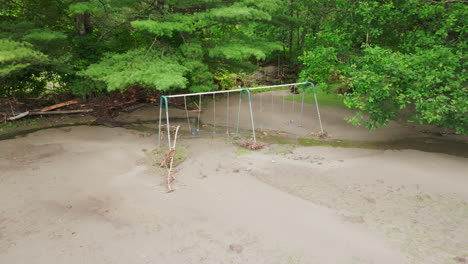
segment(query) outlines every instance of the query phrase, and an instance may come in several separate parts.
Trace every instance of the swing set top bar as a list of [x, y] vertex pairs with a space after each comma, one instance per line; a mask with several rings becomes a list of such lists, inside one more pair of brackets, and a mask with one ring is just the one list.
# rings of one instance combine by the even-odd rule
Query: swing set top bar
[[283, 87], [294, 85], [302, 85], [311, 84], [313, 87], [313, 84], [309, 82], [303, 82], [299, 83], [286, 84], [278, 85], [266, 86], [250, 88], [236, 89], [231, 90], [215, 91], [208, 92], [192, 93], [186, 94], [168, 95], [164, 97], [168, 98], [183, 97], [201, 95], [215, 94], [224, 93], [239, 92], [247, 89], [250, 90], [254, 90], [270, 88]]
[[296, 85], [300, 85], [313, 84], [309, 82], [302, 82], [300, 83], [285, 84], [279, 85], [265, 86], [259, 87], [247, 88], [250, 90], [254, 90], [270, 88], [282, 87]]

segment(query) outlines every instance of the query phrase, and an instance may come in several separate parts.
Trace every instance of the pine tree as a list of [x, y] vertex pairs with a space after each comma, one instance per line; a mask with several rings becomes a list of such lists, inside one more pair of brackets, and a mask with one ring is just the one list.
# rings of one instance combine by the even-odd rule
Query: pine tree
[[112, 89], [124, 89], [136, 83], [151, 88], [160, 90], [175, 89], [187, 89], [191, 91], [203, 91], [212, 90], [217, 88], [213, 82], [214, 72], [224, 69], [234, 71], [248, 68], [251, 64], [251, 59], [263, 60], [272, 52], [281, 48], [280, 43], [268, 40], [257, 36], [256, 32], [248, 31], [249, 24], [269, 22], [272, 18], [262, 5], [262, 1], [233, 1], [228, 5], [220, 1], [195, 0], [197, 1], [158, 1], [148, 14], [148, 18], [130, 21], [132, 34], [138, 41], [135, 48], [130, 49], [123, 54], [109, 54], [99, 63], [91, 65], [83, 74], [93, 79], [103, 81]]

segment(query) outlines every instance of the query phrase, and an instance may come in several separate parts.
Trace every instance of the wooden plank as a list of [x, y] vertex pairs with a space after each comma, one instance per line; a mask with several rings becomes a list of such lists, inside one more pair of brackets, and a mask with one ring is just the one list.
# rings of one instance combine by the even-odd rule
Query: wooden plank
[[72, 104], [76, 104], [79, 102], [76, 100], [73, 100], [69, 101], [57, 104], [43, 108], [39, 111], [44, 112], [45, 112], [55, 109], [65, 106], [72, 105]]

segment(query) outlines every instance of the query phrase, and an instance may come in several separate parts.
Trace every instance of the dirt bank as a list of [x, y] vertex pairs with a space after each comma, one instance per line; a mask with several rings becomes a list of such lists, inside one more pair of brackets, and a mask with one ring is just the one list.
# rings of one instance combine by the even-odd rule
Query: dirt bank
[[154, 168], [149, 151], [155, 148], [155, 138], [149, 134], [121, 128], [87, 127], [78, 127], [44, 130], [21, 138], [0, 141], [0, 250], [0, 263], [272, 263], [457, 263], [454, 258], [467, 258], [468, 216], [466, 191], [468, 168], [465, 158], [414, 151], [390, 151], [311, 147], [294, 149], [289, 146], [272, 145], [260, 152], [250, 152], [234, 146], [223, 138], [187, 138], [179, 142], [186, 160], [176, 168], [176, 192], [165, 194], [164, 172]]

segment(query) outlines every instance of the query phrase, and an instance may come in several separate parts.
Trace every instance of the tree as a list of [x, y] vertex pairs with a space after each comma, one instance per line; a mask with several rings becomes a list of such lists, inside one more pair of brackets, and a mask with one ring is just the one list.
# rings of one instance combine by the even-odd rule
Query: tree
[[318, 9], [324, 10], [326, 24], [322, 24], [319, 30], [310, 34], [306, 50], [301, 58], [304, 66], [301, 76], [304, 80], [310, 78], [323, 86], [334, 79], [339, 79], [344, 83], [345, 91], [344, 99], [347, 106], [356, 110], [356, 115], [348, 120], [355, 124], [364, 124], [369, 128], [376, 128], [399, 116], [403, 111], [412, 113], [410, 118], [424, 124], [432, 124], [448, 129], [454, 129], [460, 133], [468, 133], [468, 94], [465, 70], [466, 30], [464, 24], [468, 12], [467, 5], [458, 1], [400, 1], [396, 0], [374, 1], [342, 1], [320, 1]]
[[187, 88], [192, 91], [203, 91], [212, 90], [218, 88], [213, 81], [215, 72], [224, 69], [235, 71], [248, 68], [252, 65], [250, 59], [264, 59], [273, 51], [281, 47], [279, 43], [262, 38], [247, 30], [250, 23], [260, 23], [272, 20], [270, 15], [263, 8], [260, 1], [230, 1], [229, 5], [223, 2], [215, 1], [197, 0], [199, 1], [157, 1], [150, 9], [145, 19], [130, 20], [132, 37], [139, 40], [135, 48], [130, 48], [123, 53], [109, 53], [98, 63], [90, 65], [82, 74], [92, 79], [105, 82], [110, 89], [125, 89], [132, 85], [139, 84], [149, 88], [161, 90]]
[[39, 96], [44, 92], [48, 81], [61, 82], [61, 78], [72, 72], [68, 64], [70, 53], [67, 47], [67, 36], [64, 32], [65, 13], [62, 7], [54, 1], [22, 1], [16, 0], [8, 1], [0, 13], [0, 82], [2, 86], [0, 90], [0, 96]]

